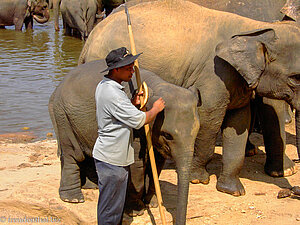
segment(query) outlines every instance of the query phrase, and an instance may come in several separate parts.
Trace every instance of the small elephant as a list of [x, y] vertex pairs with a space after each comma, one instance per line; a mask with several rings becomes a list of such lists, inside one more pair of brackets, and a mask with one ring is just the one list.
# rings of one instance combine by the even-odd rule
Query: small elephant
[[[55, 131], [58, 142], [58, 154], [61, 160], [61, 178], [59, 191], [60, 197], [63, 201], [72, 202], [84, 202], [81, 188], [85, 183], [85, 176], [95, 183], [97, 183], [95, 168], [92, 158], [92, 151], [97, 135], [96, 109], [94, 95], [97, 84], [102, 80], [103, 76], [100, 72], [106, 68], [105, 60], [98, 60], [80, 66], [69, 72], [50, 97], [49, 104], [49, 112]], [[150, 90], [149, 100], [146, 107], [152, 106], [153, 102], [161, 97], [166, 101], [166, 108], [156, 117], [155, 121], [151, 124], [153, 144], [156, 149], [165, 157], [172, 157], [176, 163], [178, 178], [178, 194], [177, 209], [186, 209], [187, 205], [189, 184], [189, 177], [193, 154], [195, 141], [199, 128], [199, 119], [197, 111], [197, 98], [192, 91], [166, 82], [150, 71], [141, 70], [141, 79], [146, 82]], [[129, 95], [130, 89], [126, 82], [125, 90]]]
[[[56, 31], [60, 31], [59, 24], [59, 11], [61, 11], [63, 17], [64, 23], [64, 27], [68, 29], [66, 34], [70, 34], [71, 28], [76, 29], [84, 36], [86, 30], [88, 35], [90, 33], [94, 25], [101, 21], [110, 14], [113, 9], [124, 3], [124, 0], [90, 0], [86, 1], [80, 0], [50, 0], [53, 7], [54, 19], [54, 26]], [[96, 13], [94, 12], [96, 3]], [[87, 26], [87, 29], [84, 28], [84, 26]], [[94, 23], [92, 25], [91, 19]], [[84, 22], [86, 25], [82, 25]]]
[[60, 6], [60, 10], [62, 15], [63, 23], [66, 35], [80, 36], [82, 40], [86, 39], [93, 28], [95, 23], [97, 10], [98, 10], [97, 0], [62, 0]]
[[48, 6], [46, 0], [1, 0], [0, 5], [0, 27], [4, 28], [6, 26], [10, 26], [14, 25], [16, 31], [21, 31], [24, 23], [26, 29], [33, 29], [33, 18], [39, 23], [45, 23], [49, 20], [50, 16]]

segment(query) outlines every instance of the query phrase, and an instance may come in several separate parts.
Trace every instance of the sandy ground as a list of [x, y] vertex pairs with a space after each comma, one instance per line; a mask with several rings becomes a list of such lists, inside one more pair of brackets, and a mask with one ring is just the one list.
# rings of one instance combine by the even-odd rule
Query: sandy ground
[[[35, 224], [39, 223], [48, 224], [96, 224], [96, 210], [98, 190], [83, 190], [86, 202], [79, 204], [72, 204], [63, 202], [59, 199], [58, 192], [60, 177], [60, 162], [56, 155], [57, 140], [49, 139], [33, 142], [34, 138], [29, 132], [24, 133], [0, 135], [0, 220], [0, 224]], [[300, 186], [300, 173], [284, 178], [273, 178], [266, 175], [263, 170], [265, 154], [261, 135], [256, 134], [254, 138], [260, 149], [257, 156], [246, 158], [243, 169], [240, 175], [243, 184], [246, 190], [246, 195], [241, 197], [234, 197], [227, 194], [221, 193], [216, 190], [216, 180], [221, 168], [221, 147], [217, 147], [213, 161], [209, 164], [208, 169], [211, 175], [211, 182], [207, 185], [199, 185], [190, 184], [187, 218], [187, 224], [230, 224], [234, 225], [241, 224], [278, 224], [282, 225], [295, 224], [300, 224], [300, 196], [293, 195], [287, 198], [277, 199], [278, 191], [282, 188], [289, 188], [296, 185]], [[165, 209], [167, 224], [172, 224], [176, 211], [177, 186], [176, 173], [170, 162], [163, 171], [160, 177], [160, 183]], [[132, 218], [124, 217], [124, 224], [161, 224], [159, 209], [155, 208], [146, 210], [143, 216]], [[293, 124], [286, 126], [287, 138], [287, 155], [292, 159], [297, 159], [295, 144], [295, 130]], [[299, 162], [295, 168], [300, 169]]]

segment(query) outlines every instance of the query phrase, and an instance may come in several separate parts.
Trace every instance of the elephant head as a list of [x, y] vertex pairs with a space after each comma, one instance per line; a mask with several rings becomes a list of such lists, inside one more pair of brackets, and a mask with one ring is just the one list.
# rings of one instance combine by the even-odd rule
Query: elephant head
[[[200, 122], [197, 110], [197, 105], [198, 99], [192, 91], [167, 82], [151, 72], [142, 70], [141, 77], [148, 85], [149, 89], [149, 101], [146, 106], [147, 107], [151, 108], [153, 103], [161, 96], [166, 102], [166, 107], [162, 112], [158, 114], [155, 120], [151, 125], [152, 129], [152, 139], [154, 148], [166, 158], [169, 157], [173, 158], [176, 164], [178, 180], [178, 188], [177, 213], [176, 220], [180, 221], [185, 216], [186, 212], [189, 186], [189, 177], [194, 149], [195, 140], [200, 126]], [[136, 79], [132, 79], [134, 84]]]
[[47, 2], [44, 0], [29, 0], [27, 1], [28, 5], [28, 10], [27, 14], [28, 14], [34, 18], [38, 23], [45, 23], [49, 20], [50, 16]]
[[[216, 48], [216, 52], [217, 56], [223, 59], [233, 66], [238, 71], [248, 84], [251, 89], [255, 90], [255, 94], [265, 97], [284, 100], [298, 110], [300, 109], [300, 43], [292, 40], [298, 40], [299, 27], [289, 22], [282, 22], [282, 24], [277, 32], [273, 29], [262, 29], [233, 36], [230, 40], [220, 43]], [[291, 49], [288, 51], [285, 49]]]

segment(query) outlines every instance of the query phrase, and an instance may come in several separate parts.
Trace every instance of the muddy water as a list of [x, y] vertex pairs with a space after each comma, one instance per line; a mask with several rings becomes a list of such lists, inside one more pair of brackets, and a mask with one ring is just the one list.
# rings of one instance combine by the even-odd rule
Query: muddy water
[[35, 22], [33, 31], [28, 31], [18, 32], [14, 31], [14, 27], [8, 27], [4, 30], [0, 28], [0, 134], [23, 131], [22, 128], [26, 127], [39, 137], [45, 137], [48, 132], [53, 132], [52, 125], [48, 114], [48, 110], [47, 106], [50, 95], [68, 71], [77, 65], [78, 58], [84, 43], [79, 39], [71, 37], [65, 36], [60, 22], [61, 30], [55, 33], [53, 17], [50, 20], [47, 24], [39, 24]]

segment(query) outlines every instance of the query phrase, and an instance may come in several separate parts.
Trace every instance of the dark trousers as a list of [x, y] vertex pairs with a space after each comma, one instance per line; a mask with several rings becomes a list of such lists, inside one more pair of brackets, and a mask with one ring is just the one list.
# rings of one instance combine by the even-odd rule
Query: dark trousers
[[98, 202], [97, 213], [97, 217], [98, 225], [116, 225], [121, 223], [124, 208], [128, 178], [129, 166], [124, 167], [120, 166], [115, 166], [95, 159], [95, 163], [98, 176], [99, 195]]

